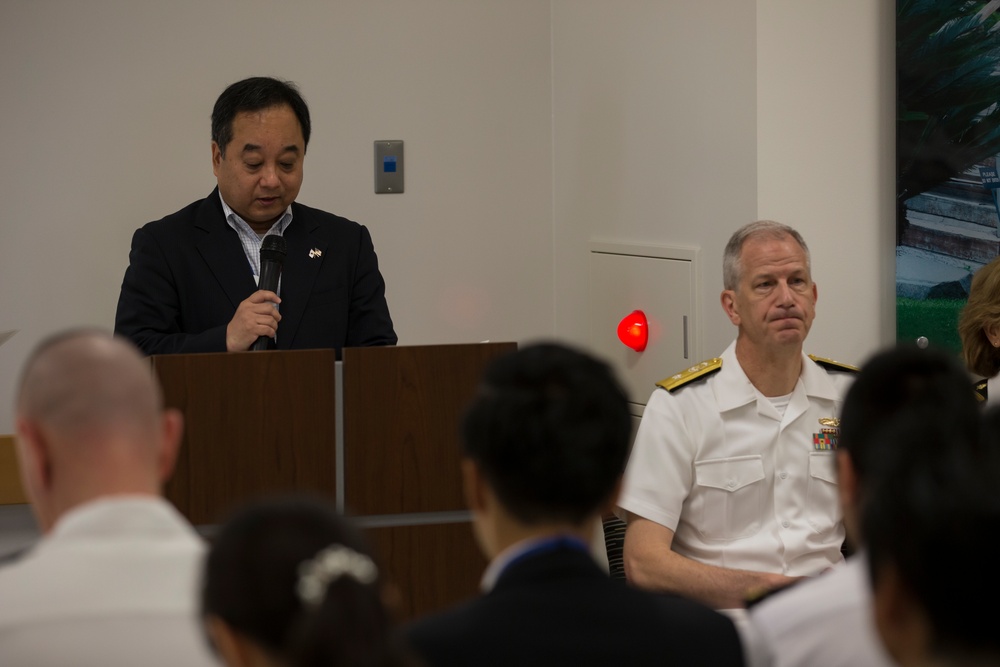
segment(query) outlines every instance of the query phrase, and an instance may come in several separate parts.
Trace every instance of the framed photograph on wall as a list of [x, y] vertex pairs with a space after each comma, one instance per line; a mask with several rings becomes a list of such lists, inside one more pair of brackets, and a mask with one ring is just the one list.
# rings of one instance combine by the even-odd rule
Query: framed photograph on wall
[[897, 339], [911, 341], [924, 338], [931, 344], [960, 352], [961, 346], [957, 330], [958, 316], [967, 299], [973, 274], [1000, 253], [1000, 203], [1000, 160], [1000, 0], [985, 2], [945, 0], [897, 0], [896, 34], [897, 72], [896, 286], [897, 290]]

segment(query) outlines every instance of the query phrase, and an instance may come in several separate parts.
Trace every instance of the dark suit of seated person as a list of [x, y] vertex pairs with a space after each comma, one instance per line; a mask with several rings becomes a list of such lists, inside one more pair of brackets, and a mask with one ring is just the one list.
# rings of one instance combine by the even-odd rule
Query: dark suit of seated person
[[[278, 349], [336, 348], [395, 344], [397, 340], [384, 295], [385, 287], [368, 229], [356, 222], [295, 202], [303, 179], [303, 166], [312, 127], [308, 108], [295, 85], [271, 78], [253, 77], [230, 85], [217, 99], [212, 115], [212, 160], [218, 187], [207, 197], [135, 231], [116, 313], [115, 332], [130, 338], [145, 354], [245, 351], [262, 335], [271, 339]], [[259, 288], [260, 250], [265, 235], [282, 235], [287, 246], [279, 288], [280, 294]]]
[[478, 542], [491, 561], [482, 581], [484, 595], [452, 610], [414, 622], [405, 630], [412, 647], [431, 667], [508, 665], [742, 665], [742, 648], [731, 620], [697, 603], [674, 596], [639, 591], [609, 577], [594, 561], [587, 546], [602, 517], [615, 503], [628, 453], [630, 422], [626, 396], [606, 364], [556, 343], [531, 346], [494, 361], [464, 419], [462, 474]]

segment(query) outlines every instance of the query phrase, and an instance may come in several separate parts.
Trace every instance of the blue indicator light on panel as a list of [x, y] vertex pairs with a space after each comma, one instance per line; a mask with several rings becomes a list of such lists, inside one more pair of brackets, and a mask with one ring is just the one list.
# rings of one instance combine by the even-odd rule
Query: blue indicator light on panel
[[375, 194], [398, 194], [404, 192], [404, 174], [405, 170], [404, 155], [404, 145], [402, 140], [379, 140], [374, 142], [374, 158]]

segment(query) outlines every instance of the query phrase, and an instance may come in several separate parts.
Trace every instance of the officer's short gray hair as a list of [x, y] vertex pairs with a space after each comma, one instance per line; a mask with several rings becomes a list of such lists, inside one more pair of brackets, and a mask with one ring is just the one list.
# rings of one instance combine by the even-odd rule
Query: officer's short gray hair
[[750, 238], [759, 238], [782, 239], [789, 236], [795, 240], [805, 252], [806, 258], [806, 268], [811, 272], [811, 262], [810, 253], [806, 243], [800, 233], [790, 226], [772, 220], [760, 220], [743, 226], [731, 236], [724, 250], [723, 265], [723, 271], [724, 289], [729, 290], [736, 290], [742, 277], [741, 253], [744, 245]]

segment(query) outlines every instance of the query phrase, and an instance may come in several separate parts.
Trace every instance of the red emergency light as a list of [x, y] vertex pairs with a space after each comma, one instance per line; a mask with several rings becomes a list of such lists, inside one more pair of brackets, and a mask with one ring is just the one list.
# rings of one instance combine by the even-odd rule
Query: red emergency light
[[620, 341], [628, 347], [638, 352], [642, 352], [646, 348], [648, 341], [648, 324], [647, 319], [643, 311], [639, 310], [635, 310], [621, 320], [617, 328], [617, 334]]

